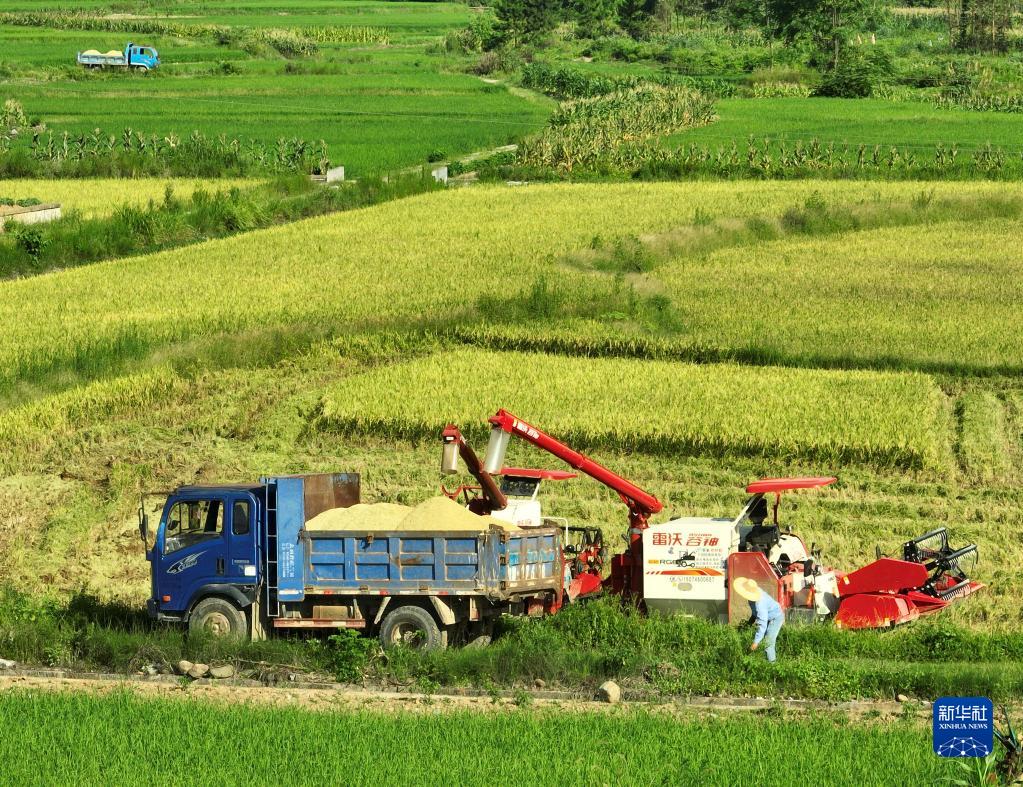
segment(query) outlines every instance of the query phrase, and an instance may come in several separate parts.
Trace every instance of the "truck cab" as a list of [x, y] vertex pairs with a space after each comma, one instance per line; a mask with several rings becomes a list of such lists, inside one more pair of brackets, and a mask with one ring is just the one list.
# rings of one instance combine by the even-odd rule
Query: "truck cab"
[[[216, 596], [233, 602], [242, 611], [256, 599], [259, 553], [256, 527], [265, 495], [262, 485], [231, 485], [226, 486], [183, 486], [174, 491], [167, 499], [151, 542], [147, 544], [147, 560], [151, 563], [152, 593], [148, 605], [150, 615], [157, 620], [187, 622], [199, 603], [207, 597]], [[228, 626], [231, 631], [244, 623], [243, 615], [232, 617], [221, 614], [214, 627]]]
[[416, 647], [446, 647], [449, 635], [458, 639], [485, 636], [500, 614], [546, 615], [560, 607], [563, 591], [561, 531], [552, 527], [504, 530], [481, 519], [478, 528], [451, 525], [434, 510], [438, 529], [389, 529], [358, 523], [350, 527], [313, 525], [321, 513], [359, 504], [360, 480], [356, 473], [326, 473], [305, 475], [264, 477], [256, 484], [180, 487], [167, 496], [155, 527], [151, 529], [144, 498], [139, 525], [151, 567], [150, 616], [158, 621], [186, 624], [190, 630], [237, 637], [263, 637], [276, 630], [329, 631], [347, 627], [378, 635], [385, 648], [401, 643]]
[[151, 47], [136, 44], [129, 42], [125, 50], [125, 59], [129, 67], [145, 70], [150, 70], [159, 66], [160, 62], [157, 50]]

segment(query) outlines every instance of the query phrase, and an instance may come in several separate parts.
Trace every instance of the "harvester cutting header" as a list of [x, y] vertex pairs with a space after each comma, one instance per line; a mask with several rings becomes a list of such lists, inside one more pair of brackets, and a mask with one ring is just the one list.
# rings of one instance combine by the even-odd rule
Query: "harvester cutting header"
[[[652, 611], [696, 614], [726, 622], [742, 622], [749, 617], [749, 603], [729, 592], [736, 578], [752, 578], [762, 591], [778, 601], [788, 616], [811, 620], [831, 618], [842, 628], [891, 627], [937, 611], [983, 587], [968, 577], [979, 556], [976, 545], [952, 549], [946, 528], [935, 529], [901, 545], [901, 558], [879, 556], [872, 564], [848, 573], [822, 565], [820, 553], [778, 522], [781, 492], [827, 486], [837, 480], [833, 477], [763, 479], [745, 488], [751, 496], [736, 518], [685, 517], [651, 525], [649, 518], [662, 510], [663, 504], [652, 494], [502, 408], [490, 418], [491, 434], [485, 458], [480, 461], [455, 425], [449, 425], [442, 434], [445, 445], [442, 472], [454, 473], [461, 455], [480, 487], [464, 488], [470, 510], [515, 523], [522, 500], [505, 494], [524, 477], [537, 479], [528, 497], [536, 508], [532, 523], [541, 524], [535, 486], [552, 472], [504, 468], [504, 458], [512, 435], [548, 452], [615, 491], [628, 508], [628, 548], [611, 559], [610, 576], [601, 578], [605, 551], [601, 533], [596, 544], [593, 529], [566, 528], [566, 543], [574, 530], [587, 536], [581, 548], [567, 545], [571, 599], [606, 592], [625, 595]], [[589, 555], [585, 562], [573, 557], [581, 552]], [[775, 496], [770, 513], [767, 495]], [[505, 480], [500, 486], [493, 478], [497, 474]]]

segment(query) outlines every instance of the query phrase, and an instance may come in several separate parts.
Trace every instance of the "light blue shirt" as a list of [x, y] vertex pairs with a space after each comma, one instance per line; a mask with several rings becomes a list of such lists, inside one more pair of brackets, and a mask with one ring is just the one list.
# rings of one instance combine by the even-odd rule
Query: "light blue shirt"
[[783, 612], [778, 602], [762, 591], [760, 597], [756, 602], [752, 602], [757, 625], [754, 643], [759, 644], [765, 635], [769, 622], [783, 617]]

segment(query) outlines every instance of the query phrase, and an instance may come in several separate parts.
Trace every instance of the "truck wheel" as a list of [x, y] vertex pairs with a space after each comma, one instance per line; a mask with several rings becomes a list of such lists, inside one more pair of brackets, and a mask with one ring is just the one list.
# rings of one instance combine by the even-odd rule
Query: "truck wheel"
[[384, 618], [378, 635], [382, 645], [386, 649], [399, 645], [419, 650], [444, 650], [447, 646], [447, 632], [441, 630], [433, 616], [421, 607], [406, 605], [392, 610]]
[[189, 634], [203, 634], [234, 639], [241, 639], [246, 637], [248, 633], [248, 627], [245, 614], [230, 602], [222, 598], [210, 597], [199, 602], [193, 610], [189, 618]]

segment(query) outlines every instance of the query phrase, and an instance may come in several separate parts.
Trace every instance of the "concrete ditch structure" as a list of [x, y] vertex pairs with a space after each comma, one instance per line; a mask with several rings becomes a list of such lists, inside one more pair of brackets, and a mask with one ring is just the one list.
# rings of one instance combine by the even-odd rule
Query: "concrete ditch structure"
[[45, 223], [61, 218], [62, 213], [60, 204], [53, 203], [28, 206], [0, 206], [0, 233], [5, 232], [7, 223], [14, 222], [25, 224]]
[[345, 166], [338, 166], [329, 169], [323, 174], [318, 174], [310, 175], [310, 179], [314, 182], [328, 185], [334, 183], [345, 182]]

